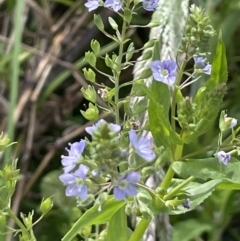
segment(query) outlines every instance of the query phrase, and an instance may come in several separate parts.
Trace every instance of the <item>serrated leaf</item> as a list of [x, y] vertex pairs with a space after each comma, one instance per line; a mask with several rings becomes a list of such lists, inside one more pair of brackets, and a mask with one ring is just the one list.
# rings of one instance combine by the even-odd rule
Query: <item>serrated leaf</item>
[[[226, 166], [220, 163], [219, 163], [217, 158], [211, 158], [191, 160], [187, 160], [183, 162], [179, 162], [177, 161], [172, 164], [172, 167], [175, 172], [179, 175], [183, 177], [187, 177], [191, 175], [197, 178], [199, 178], [203, 180], [214, 179], [222, 179], [223, 182], [221, 183], [220, 188], [221, 186], [225, 188], [226, 188], [229, 183], [228, 189], [239, 189], [240, 181], [240, 162], [236, 159], [233, 156], [230, 161]], [[234, 185], [231, 184], [236, 184]]]
[[166, 210], [165, 212], [171, 215], [176, 215], [188, 212], [194, 209], [199, 205], [206, 199], [210, 196], [215, 189], [221, 182], [223, 180], [219, 179], [215, 179], [217, 180], [212, 180], [202, 184], [200, 183], [192, 182], [185, 186], [182, 190], [182, 191], [186, 192], [189, 199], [190, 209], [188, 209], [184, 207], [181, 205], [177, 206], [174, 210], [174, 208]]

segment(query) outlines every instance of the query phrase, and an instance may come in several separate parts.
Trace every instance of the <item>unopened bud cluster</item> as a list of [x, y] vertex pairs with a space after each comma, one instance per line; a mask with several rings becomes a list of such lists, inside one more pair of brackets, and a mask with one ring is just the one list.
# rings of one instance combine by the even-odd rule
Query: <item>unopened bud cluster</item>
[[207, 53], [207, 52], [209, 48], [209, 42], [211, 38], [215, 35], [215, 31], [211, 24], [210, 25], [210, 20], [208, 16], [206, 16], [206, 15], [202, 8], [195, 6], [197, 5], [192, 5], [190, 9], [190, 13], [185, 30], [185, 32], [180, 45], [180, 49], [184, 52], [189, 53], [187, 54], [191, 56], [196, 55], [201, 55]]

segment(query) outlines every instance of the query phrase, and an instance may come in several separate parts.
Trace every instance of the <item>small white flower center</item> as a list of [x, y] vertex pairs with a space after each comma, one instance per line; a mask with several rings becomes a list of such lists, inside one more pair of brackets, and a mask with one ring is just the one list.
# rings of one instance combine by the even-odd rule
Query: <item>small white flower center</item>
[[164, 76], [168, 76], [169, 75], [169, 71], [167, 69], [164, 69], [160, 70], [161, 75]]

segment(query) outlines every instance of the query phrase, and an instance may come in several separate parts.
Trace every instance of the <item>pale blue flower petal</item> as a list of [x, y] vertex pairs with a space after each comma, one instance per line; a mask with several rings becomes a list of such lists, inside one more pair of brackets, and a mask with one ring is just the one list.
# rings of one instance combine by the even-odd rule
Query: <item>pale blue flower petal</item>
[[216, 155], [219, 161], [220, 162], [224, 164], [225, 165], [227, 165], [231, 158], [231, 154], [229, 153], [227, 153], [223, 151], [219, 151]]
[[154, 160], [156, 156], [154, 152], [151, 147], [151, 140], [146, 137], [138, 137], [136, 133], [132, 128], [129, 132], [129, 136], [130, 142], [133, 146], [137, 154], [141, 157], [147, 161], [152, 161]]

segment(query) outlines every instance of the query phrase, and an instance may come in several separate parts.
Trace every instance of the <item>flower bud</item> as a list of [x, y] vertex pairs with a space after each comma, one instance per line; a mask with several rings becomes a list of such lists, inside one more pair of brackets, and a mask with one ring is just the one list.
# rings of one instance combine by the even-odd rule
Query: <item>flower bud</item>
[[134, 49], [135, 49], [133, 41], [128, 47], [126, 55], [126, 62], [130, 60], [132, 58]]
[[4, 150], [8, 145], [10, 141], [10, 140], [6, 134], [5, 136], [2, 132], [0, 135], [0, 152]]
[[112, 69], [113, 69], [115, 64], [113, 60], [110, 58], [108, 54], [106, 54], [105, 57], [105, 62], [106, 66]]
[[42, 200], [40, 207], [40, 210], [44, 216], [46, 214], [52, 209], [53, 205], [53, 202], [51, 198], [46, 198], [48, 199]]
[[91, 43], [91, 47], [93, 51], [95, 54], [96, 55], [98, 55], [100, 52], [100, 47], [101, 49], [99, 42], [96, 40], [92, 40]]
[[92, 227], [93, 226], [86, 226], [80, 231], [82, 232], [80, 232], [83, 237], [88, 238], [91, 233]]
[[96, 57], [94, 53], [89, 51], [85, 53], [85, 60], [93, 67], [97, 66], [96, 65]]
[[109, 23], [114, 30], [118, 30], [118, 26], [114, 19], [110, 17], [108, 17], [108, 19]]
[[230, 128], [234, 128], [237, 124], [237, 119], [230, 117], [228, 117], [225, 111], [222, 111], [220, 117], [219, 123], [219, 127], [221, 131], [222, 132], [223, 132], [229, 129]]
[[130, 9], [126, 8], [124, 10], [124, 17], [123, 17], [125, 21], [126, 21], [129, 25], [132, 19], [132, 11]]
[[94, 71], [90, 68], [88, 70], [85, 68], [84, 67], [83, 71], [85, 78], [89, 81], [93, 83], [95, 83], [96, 75]]
[[97, 120], [99, 116], [99, 111], [97, 107], [98, 106], [95, 106], [91, 103], [89, 103], [89, 108], [85, 111], [80, 110], [82, 111], [80, 111], [82, 115], [83, 115], [85, 119], [90, 120]]
[[22, 217], [23, 222], [27, 228], [31, 229], [32, 227], [32, 220], [34, 212], [32, 210], [32, 212], [27, 215], [29, 216], [26, 216], [22, 213], [20, 213], [21, 219]]
[[101, 15], [98, 15], [94, 14], [94, 22], [97, 27], [100, 31], [104, 31], [104, 25], [102, 20], [100, 16]]
[[92, 103], [96, 103], [97, 97], [97, 95], [94, 87], [89, 85], [88, 84], [88, 88], [87, 89], [83, 87], [82, 86], [81, 91], [83, 95], [85, 98], [86, 99], [92, 102]]
[[144, 69], [141, 74], [139, 78], [141, 79], [145, 79], [150, 77], [151, 75], [152, 77], [152, 72], [150, 68], [146, 68], [148, 69]]

